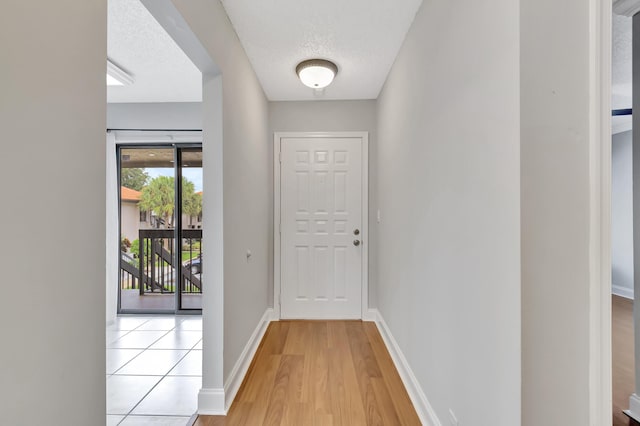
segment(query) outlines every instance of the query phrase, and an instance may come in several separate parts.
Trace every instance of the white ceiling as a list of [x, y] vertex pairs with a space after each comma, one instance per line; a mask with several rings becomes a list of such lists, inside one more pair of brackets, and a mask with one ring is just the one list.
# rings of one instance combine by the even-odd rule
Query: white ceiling
[[303, 60], [313, 58], [329, 59], [337, 64], [339, 70], [335, 80], [326, 90], [321, 99], [376, 99], [378, 95], [422, 0], [221, 0], [269, 100], [301, 100], [318, 99], [312, 90], [302, 85], [295, 73], [295, 66]]
[[[269, 100], [352, 99], [376, 99], [422, 0], [321, 0], [222, 0], [223, 4]], [[201, 101], [201, 74], [142, 4], [139, 0], [109, 0], [108, 55], [113, 62], [133, 75], [136, 81], [130, 86], [109, 86], [107, 102], [178, 102]], [[295, 74], [295, 67], [300, 61], [312, 58], [331, 59], [339, 68], [338, 75], [332, 84], [319, 96], [300, 82]]]
[[[632, 18], [613, 14], [612, 49], [612, 109], [632, 108]], [[624, 131], [630, 130], [632, 125], [632, 116], [618, 116], [612, 118], [612, 132], [617, 133]]]
[[[337, 63], [339, 71], [334, 83], [326, 89], [321, 99], [376, 99], [407, 31], [422, 0], [348, 0], [327, 0], [314, 3], [310, 0], [223, 0], [223, 4], [270, 100], [294, 100], [317, 99], [312, 90], [302, 85], [294, 74], [297, 62], [314, 57], [327, 58]], [[139, 0], [108, 0], [108, 55], [111, 60], [134, 76], [135, 82], [131, 86], [107, 88], [107, 102], [198, 102], [202, 100], [200, 72], [146, 9]], [[613, 14], [612, 84], [612, 105], [614, 109], [631, 107], [632, 95], [632, 18]], [[614, 128], [623, 121], [630, 121], [630, 117], [615, 117]]]
[[115, 63], [134, 77], [134, 84], [127, 86], [108, 86], [107, 99], [109, 103], [128, 102], [201, 102], [202, 95], [201, 73], [141, 3], [139, 0], [108, 0], [108, 57]]
[[613, 14], [613, 30], [612, 39], [613, 43], [612, 58], [612, 105], [614, 109], [619, 108], [630, 108], [632, 97], [632, 18], [622, 16]]

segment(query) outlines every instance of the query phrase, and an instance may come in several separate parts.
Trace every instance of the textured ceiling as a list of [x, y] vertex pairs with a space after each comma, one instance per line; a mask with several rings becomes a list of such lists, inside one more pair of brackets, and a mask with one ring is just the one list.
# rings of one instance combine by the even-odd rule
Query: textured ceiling
[[632, 18], [617, 15], [613, 15], [613, 36], [612, 65], [612, 82], [613, 108], [631, 108], [632, 86]]
[[269, 100], [299, 100], [318, 99], [313, 90], [303, 86], [295, 74], [295, 67], [302, 60], [313, 58], [329, 59], [336, 63], [339, 69], [336, 79], [325, 91], [320, 99], [376, 99], [422, 0], [315, 0], [222, 0], [223, 4]]
[[[337, 63], [340, 72], [333, 83], [319, 99], [373, 99], [377, 97], [421, 0], [350, 0], [345, 2], [330, 0], [313, 3], [309, 0], [223, 0], [224, 5], [269, 99], [274, 100], [293, 100], [318, 99], [311, 90], [301, 85], [294, 72], [295, 65], [302, 60], [314, 57], [328, 58]], [[135, 84], [123, 87], [108, 87], [108, 102], [186, 102], [201, 101], [201, 76], [199, 71], [138, 0], [109, 0], [108, 43], [108, 57], [135, 77]], [[613, 14], [612, 108], [631, 108], [632, 80], [632, 19]]]
[[[418, 8], [423, 0], [327, 0], [314, 2], [309, 0], [223, 0], [223, 4], [263, 87], [269, 100], [344, 99], [376, 99]], [[108, 102], [201, 102], [201, 73], [157, 22], [139, 0], [109, 0], [108, 43], [108, 56], [113, 62], [133, 75], [135, 82], [128, 86], [109, 86], [107, 92]], [[316, 57], [330, 59], [338, 65], [338, 75], [332, 84], [319, 96], [310, 89], [302, 85], [295, 74], [295, 67], [300, 61]]]
[[202, 100], [201, 73], [141, 3], [139, 0], [108, 0], [108, 40], [107, 51], [109, 59], [134, 76], [135, 82], [130, 86], [108, 86], [107, 99], [109, 103], [124, 102], [198, 102]]
[[[632, 108], [632, 18], [622, 16], [613, 14], [612, 49], [612, 108], [617, 109]], [[612, 133], [618, 133], [624, 131], [630, 130], [632, 126], [632, 120], [631, 116], [618, 116], [612, 118]]]

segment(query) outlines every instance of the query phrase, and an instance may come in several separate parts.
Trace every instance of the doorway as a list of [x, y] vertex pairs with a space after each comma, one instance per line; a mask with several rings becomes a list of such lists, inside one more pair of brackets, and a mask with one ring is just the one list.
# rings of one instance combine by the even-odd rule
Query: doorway
[[276, 225], [275, 272], [275, 304], [281, 318], [292, 319], [361, 319], [367, 308], [367, 231], [368, 227], [367, 166], [367, 133], [345, 133], [301, 134], [281, 133], [275, 135], [275, 151], [277, 159], [275, 165]]
[[119, 193], [119, 250], [118, 313], [147, 314], [200, 313], [202, 308], [202, 149], [201, 144], [163, 144], [159, 145], [118, 145], [117, 150]]

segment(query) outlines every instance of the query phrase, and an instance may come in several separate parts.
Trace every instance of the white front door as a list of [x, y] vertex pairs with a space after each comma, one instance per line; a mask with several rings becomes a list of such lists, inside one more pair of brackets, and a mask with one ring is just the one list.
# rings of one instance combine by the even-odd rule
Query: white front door
[[282, 137], [281, 145], [281, 318], [331, 319], [350, 319], [362, 317], [362, 186], [362, 159], [363, 139], [359, 137], [317, 137], [295, 138]]

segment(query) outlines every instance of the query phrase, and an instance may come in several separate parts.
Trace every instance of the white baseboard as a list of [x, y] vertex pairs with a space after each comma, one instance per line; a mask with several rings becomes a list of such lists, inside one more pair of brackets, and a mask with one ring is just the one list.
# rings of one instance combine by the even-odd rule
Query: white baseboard
[[[198, 414], [205, 415], [226, 415], [244, 379], [253, 358], [270, 322], [276, 320], [273, 309], [268, 307], [251, 336], [230, 374], [223, 389], [201, 389], [198, 396], [198, 407], [206, 407], [198, 409]], [[401, 350], [393, 337], [389, 328], [377, 309], [370, 309], [363, 317], [363, 321], [375, 321], [396, 368], [422, 423], [426, 426], [442, 426], [433, 409], [427, 399]]]
[[371, 322], [376, 322], [377, 320], [379, 315], [377, 310], [375, 309], [369, 309], [363, 313], [362, 317], [362, 321]]
[[379, 311], [370, 308], [370, 315], [375, 318], [376, 324], [385, 343], [393, 361], [419, 417], [424, 426], [442, 426], [442, 424], [436, 415], [411, 369], [406, 359]]
[[268, 325], [273, 319], [273, 308], [268, 308], [263, 315], [238, 359], [227, 380], [223, 388], [203, 388], [199, 391], [198, 398], [198, 414], [203, 415], [226, 415], [233, 401], [246, 374], [250, 364], [263, 337]]
[[634, 299], [634, 290], [631, 288], [620, 286], [614, 284], [613, 286], [612, 284], [612, 294], [623, 297], [629, 299]]
[[203, 415], [226, 415], [225, 406], [225, 394], [224, 389], [214, 388], [203, 388], [199, 390], [198, 399], [198, 414]]
[[256, 353], [258, 347], [265, 333], [269, 323], [274, 319], [274, 312], [272, 308], [268, 308], [263, 315], [233, 368], [224, 386], [224, 400], [225, 398], [224, 409], [226, 415], [242, 383], [250, 365]]
[[630, 396], [629, 403], [629, 409], [623, 411], [626, 415], [637, 421], [640, 421], [640, 397], [634, 393]]

